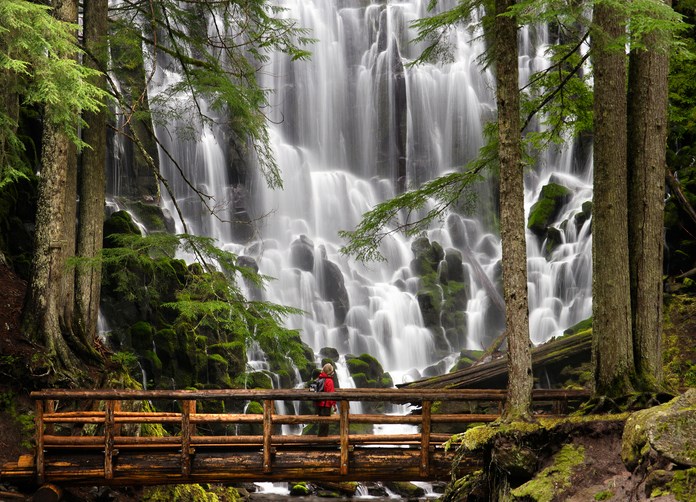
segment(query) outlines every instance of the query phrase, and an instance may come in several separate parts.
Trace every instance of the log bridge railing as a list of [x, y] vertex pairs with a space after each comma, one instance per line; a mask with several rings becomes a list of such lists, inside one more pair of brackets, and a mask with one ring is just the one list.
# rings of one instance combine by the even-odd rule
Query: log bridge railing
[[[328, 396], [299, 389], [263, 390], [227, 389], [223, 390], [140, 391], [124, 390], [49, 390], [31, 393], [36, 405], [36, 449], [34, 455], [21, 457], [18, 462], [4, 465], [0, 477], [21, 478], [41, 483], [104, 485], [134, 485], [180, 483], [311, 480], [317, 481], [446, 480], [451, 476], [453, 450], [443, 446], [451, 437], [451, 427], [463, 431], [468, 424], [494, 421], [499, 416], [505, 396], [503, 390], [445, 390], [341, 389], [330, 395], [337, 403], [338, 412], [331, 416], [277, 414], [275, 408], [278, 401], [306, 401], [323, 400]], [[533, 399], [537, 405], [544, 404], [547, 413], [562, 414], [569, 401], [578, 401], [587, 396], [583, 391], [535, 390]], [[352, 402], [410, 403], [420, 407], [415, 413], [398, 415], [350, 413]], [[198, 403], [228, 401], [262, 402], [263, 414], [197, 412]], [[304, 425], [313, 423], [338, 424], [338, 433], [323, 437], [313, 435], [281, 434], [280, 425]], [[380, 434], [351, 431], [351, 424], [399, 424], [415, 426], [417, 432], [405, 434]], [[464, 401], [486, 406], [487, 413], [433, 413], [433, 403]], [[256, 435], [212, 435], [210, 429], [224, 425], [255, 425]], [[137, 401], [167, 402], [175, 412], [129, 411]], [[133, 425], [168, 426], [176, 435], [145, 435], [133, 432]], [[480, 459], [457, 464], [462, 472], [480, 466]], [[448, 433], [436, 432], [438, 424], [449, 424]]]

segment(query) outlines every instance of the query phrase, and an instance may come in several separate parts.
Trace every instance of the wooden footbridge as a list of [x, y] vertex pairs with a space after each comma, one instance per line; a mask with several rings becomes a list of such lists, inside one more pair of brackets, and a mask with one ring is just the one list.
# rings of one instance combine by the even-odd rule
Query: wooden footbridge
[[[501, 390], [453, 390], [339, 389], [330, 396], [337, 401], [338, 412], [328, 418], [312, 414], [311, 400], [325, 399], [326, 395], [299, 389], [269, 390], [161, 390], [143, 391], [121, 390], [49, 390], [31, 393], [36, 405], [36, 452], [1, 467], [1, 481], [62, 485], [125, 485], [306, 480], [319, 481], [450, 480], [454, 451], [444, 447], [453, 430], [463, 431], [472, 423], [491, 422], [498, 418], [506, 394]], [[534, 405], [554, 414], [562, 413], [569, 402], [583, 400], [587, 395], [584, 391], [535, 390]], [[386, 403], [414, 405], [400, 414], [355, 413], [362, 409], [383, 409]], [[303, 426], [321, 423], [333, 424], [329, 436], [301, 434]], [[446, 402], [449, 409], [455, 400], [477, 412], [435, 413]], [[257, 402], [260, 413], [229, 413], [211, 410], [242, 409], [250, 402]], [[279, 414], [275, 409], [287, 409], [290, 402], [296, 405], [304, 403], [306, 414]], [[480, 467], [481, 459], [472, 458], [458, 464], [458, 469], [464, 472]], [[403, 425], [407, 430], [402, 433], [379, 434], [381, 425]], [[165, 411], [149, 411], [153, 403]]]

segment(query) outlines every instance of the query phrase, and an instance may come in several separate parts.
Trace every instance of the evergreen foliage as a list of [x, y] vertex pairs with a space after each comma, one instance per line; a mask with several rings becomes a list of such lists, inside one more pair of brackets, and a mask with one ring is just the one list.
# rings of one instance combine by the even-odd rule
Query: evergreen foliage
[[[122, 51], [119, 65], [136, 68], [142, 58], [142, 43], [148, 47], [149, 64], [154, 72], [163, 59], [162, 54], [169, 55], [174, 66], [166, 69], [177, 74], [177, 78], [173, 79], [154, 96], [149, 96], [151, 105], [157, 108], [159, 117], [166, 122], [180, 118], [192, 131], [206, 123], [217, 120], [225, 120], [238, 138], [238, 146], [251, 143], [262, 171], [269, 186], [279, 187], [283, 184], [269, 144], [266, 116], [262, 110], [268, 105], [267, 92], [257, 82], [257, 72], [269, 59], [269, 53], [276, 51], [287, 53], [293, 61], [306, 59], [311, 55], [304, 47], [313, 42], [306, 29], [298, 27], [294, 20], [283, 18], [284, 8], [270, 5], [266, 0], [239, 0], [231, 2], [207, 1], [188, 3], [166, 0], [154, 4], [140, 3], [124, 3], [111, 9], [112, 39]], [[182, 93], [190, 97], [195, 105], [193, 110], [181, 106], [179, 97]], [[142, 119], [148, 114], [137, 103], [130, 108]], [[205, 19], [211, 19], [210, 25], [205, 24]]]
[[[242, 293], [239, 281], [246, 281], [261, 287], [269, 278], [258, 275], [253, 269], [239, 265], [235, 255], [218, 249], [211, 238], [186, 235], [155, 234], [145, 237], [131, 233], [117, 234], [107, 235], [111, 247], [103, 249], [103, 259], [106, 271], [104, 283], [111, 295], [138, 307], [140, 321], [130, 327], [127, 336], [133, 348], [141, 347], [141, 356], [149, 359], [151, 367], [162, 372], [162, 362], [152, 354], [148, 356], [142, 350], [151, 348], [156, 338], [158, 351], [169, 360], [175, 360], [177, 347], [189, 346], [186, 351], [192, 359], [192, 369], [210, 371], [211, 365], [228, 370], [234, 379], [244, 369], [246, 348], [255, 342], [269, 355], [275, 370], [284, 369], [283, 359], [304, 370], [308, 367], [307, 353], [296, 331], [285, 328], [280, 324], [285, 316], [299, 314], [300, 310], [263, 301], [248, 300]], [[195, 254], [201, 260], [189, 266], [174, 257], [177, 252]], [[216, 380], [232, 385], [232, 380], [224, 376]]]
[[[59, 21], [51, 15], [49, 7], [25, 0], [3, 0], [0, 4], [0, 82], [7, 86], [2, 92], [21, 94], [22, 106], [27, 108], [48, 105], [43, 118], [60, 126], [77, 145], [84, 146], [78, 137], [78, 128], [84, 124], [80, 117], [83, 111], [96, 111], [102, 107], [107, 95], [89, 81], [97, 72], [81, 65], [76, 58], [57, 57], [58, 54], [76, 56], [82, 54], [75, 42], [77, 26]], [[17, 136], [17, 118], [9, 115], [4, 107], [0, 109], [0, 143], [6, 149], [0, 157], [6, 161], [0, 164], [0, 189], [21, 177], [25, 177], [33, 169], [23, 159], [24, 145], [21, 138]]]

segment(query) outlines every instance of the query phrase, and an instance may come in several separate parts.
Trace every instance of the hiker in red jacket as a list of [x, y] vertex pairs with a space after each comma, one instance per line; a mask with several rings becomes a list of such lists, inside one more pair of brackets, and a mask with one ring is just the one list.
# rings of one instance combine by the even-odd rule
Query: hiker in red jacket
[[[335, 374], [333, 366], [329, 363], [328, 363], [323, 366], [322, 371], [317, 378], [320, 379], [324, 379], [324, 385], [323, 392], [334, 392], [335, 388], [333, 379]], [[325, 400], [323, 401], [316, 401], [317, 410], [318, 416], [330, 416], [332, 411], [336, 406], [336, 401], [332, 400]], [[320, 423], [318, 426], [318, 436], [328, 436], [329, 423]]]

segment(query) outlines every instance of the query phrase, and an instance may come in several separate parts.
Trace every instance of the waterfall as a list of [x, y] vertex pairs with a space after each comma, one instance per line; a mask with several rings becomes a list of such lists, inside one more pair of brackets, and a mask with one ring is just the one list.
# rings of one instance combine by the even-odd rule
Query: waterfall
[[[248, 173], [244, 180], [231, 175], [232, 155], [227, 130], [212, 120], [178, 137], [171, 129], [158, 128], [161, 173], [169, 182], [190, 232], [216, 238], [222, 247], [254, 260], [263, 274], [273, 277], [263, 299], [301, 309], [307, 313], [287, 318], [287, 327], [299, 329], [303, 340], [318, 354], [323, 347], [337, 348], [340, 355], [370, 353], [398, 383], [427, 374], [447, 372], [462, 349], [482, 349], [503, 330], [500, 277], [500, 241], [495, 225], [496, 188], [491, 181], [476, 184], [477, 204], [475, 213], [452, 213], [428, 231], [426, 237], [460, 259], [466, 285], [465, 334], [443, 336], [428, 326], [417, 297], [422, 284], [410, 263], [414, 257], [411, 240], [398, 233], [391, 234], [380, 246], [386, 262], [361, 263], [340, 253], [339, 230], [353, 230], [365, 212], [403, 190], [452, 171], [472, 160], [484, 142], [482, 128], [495, 114], [494, 77], [476, 62], [485, 47], [478, 18], [449, 32], [450, 59], [436, 64], [407, 65], [419, 55], [425, 45], [409, 43], [416, 34], [410, 22], [428, 15], [426, 0], [372, 3], [359, 0], [277, 0], [317, 41], [309, 61], [294, 61], [275, 53], [258, 74], [262, 86], [272, 91], [268, 111], [271, 144], [284, 184], [284, 190], [270, 190], [258, 174]], [[525, 177], [525, 210], [527, 215], [545, 185], [552, 182], [564, 185], [572, 192], [554, 223], [562, 242], [549, 254], [542, 239], [528, 231], [527, 240], [531, 336], [535, 345], [546, 341], [591, 314], [591, 240], [588, 220], [581, 225], [568, 224], [592, 196], [591, 160], [582, 147], [571, 141], [565, 146], [543, 153]], [[543, 27], [521, 31], [521, 83], [545, 64], [544, 49], [549, 42]], [[147, 91], [152, 98], [180, 76], [161, 63], [147, 71], [154, 76]], [[256, 224], [255, 234], [239, 232], [231, 222], [241, 212]], [[209, 207], [203, 206], [193, 189], [211, 195]], [[171, 213], [173, 201], [164, 193], [163, 203]], [[183, 116], [180, 126], [201, 122]], [[191, 187], [182, 181], [179, 169], [194, 183]], [[184, 110], [190, 96], [180, 95]], [[455, 5], [444, 1], [441, 9]], [[216, 112], [203, 110], [211, 118]], [[179, 221], [176, 230], [185, 231]]]
[[[261, 82], [274, 91], [272, 103], [272, 141], [286, 186], [283, 192], [267, 190], [257, 181], [253, 211], [255, 215], [274, 214], [262, 229], [273, 250], [258, 257], [261, 270], [280, 279], [269, 291], [269, 299], [302, 308], [311, 314], [291, 320], [291, 326], [302, 330], [304, 340], [317, 351], [324, 346], [336, 347], [341, 353], [371, 353], [399, 380], [415, 369], [419, 372], [439, 359], [432, 334], [424, 325], [416, 297], [420, 282], [409, 267], [412, 243], [396, 233], [381, 246], [387, 263], [360, 264], [341, 255], [337, 231], [353, 229], [364, 212], [397, 193], [400, 188], [413, 186], [459, 167], [474, 158], [483, 143], [482, 128], [494, 110], [493, 77], [476, 63], [484, 48], [477, 20], [450, 33], [451, 62], [407, 67], [424, 47], [408, 43], [416, 35], [409, 23], [426, 15], [425, 2], [411, 1], [368, 4], [346, 0], [337, 4], [322, 1], [288, 0], [281, 5], [319, 40], [309, 62], [291, 62], [285, 57], [276, 57]], [[545, 242], [528, 232], [530, 327], [534, 344], [542, 343], [591, 314], [590, 240], [588, 221], [581, 230], [565, 224], [562, 243], [550, 257], [543, 254]], [[500, 301], [500, 242], [492, 221], [495, 187], [483, 183], [478, 189], [478, 213], [467, 215], [451, 214], [444, 225], [435, 226], [427, 233], [431, 241], [462, 251], [469, 280], [466, 336], [450, 347], [452, 354], [464, 348], [481, 349], [504, 327], [495, 303]], [[584, 162], [571, 141], [566, 147], [544, 154], [526, 180], [525, 208], [527, 215], [543, 186], [553, 181], [568, 187], [573, 193], [554, 226], [578, 213], [580, 205], [591, 198], [591, 162]], [[545, 28], [537, 27], [521, 32], [521, 83], [547, 63], [543, 56], [548, 41]], [[322, 259], [339, 267], [348, 296], [348, 311], [338, 316], [322, 293]], [[299, 272], [288, 250], [302, 237], [315, 252], [313, 269]]]

